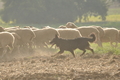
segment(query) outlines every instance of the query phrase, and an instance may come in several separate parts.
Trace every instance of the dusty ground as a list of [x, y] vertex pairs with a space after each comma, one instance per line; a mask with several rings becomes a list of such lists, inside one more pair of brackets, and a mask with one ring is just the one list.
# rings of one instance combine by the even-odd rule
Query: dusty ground
[[120, 80], [120, 57], [119, 55], [107, 54], [94, 54], [96, 55], [90, 54], [85, 54], [85, 55], [81, 57], [79, 55], [81, 54], [76, 54], [76, 58], [72, 58], [74, 57], [70, 54], [63, 54], [58, 57], [49, 57], [54, 54], [50, 52], [39, 52], [39, 51], [34, 54], [35, 55], [31, 54], [30, 56], [27, 55], [23, 57], [24, 54], [21, 56], [17, 54], [17, 55], [7, 60], [1, 59], [0, 64], [0, 80]]

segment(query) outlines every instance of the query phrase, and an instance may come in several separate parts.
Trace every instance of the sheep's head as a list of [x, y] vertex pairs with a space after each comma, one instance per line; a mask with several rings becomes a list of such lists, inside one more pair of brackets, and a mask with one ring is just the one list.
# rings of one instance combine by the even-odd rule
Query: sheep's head
[[71, 27], [72, 26], [72, 22], [68, 22], [66, 25], [66, 27]]
[[66, 25], [67, 28], [77, 28], [77, 26], [72, 22], [68, 22]]

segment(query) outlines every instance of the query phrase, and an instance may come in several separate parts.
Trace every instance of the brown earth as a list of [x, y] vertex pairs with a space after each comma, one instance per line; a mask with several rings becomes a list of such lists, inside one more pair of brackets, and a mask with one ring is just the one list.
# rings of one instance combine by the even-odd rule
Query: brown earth
[[33, 55], [34, 54], [28, 55], [23, 54], [21, 55], [17, 54], [16, 56], [9, 58], [6, 59], [8, 60], [1, 59], [0, 64], [0, 80], [120, 80], [120, 55], [116, 55], [105, 53], [107, 54], [88, 54], [88, 53], [82, 56], [79, 55], [81, 54], [76, 54], [76, 58], [73, 58], [72, 54], [63, 54], [57, 57], [52, 57], [50, 56], [54, 54], [53, 53], [49, 51], [38, 51]]

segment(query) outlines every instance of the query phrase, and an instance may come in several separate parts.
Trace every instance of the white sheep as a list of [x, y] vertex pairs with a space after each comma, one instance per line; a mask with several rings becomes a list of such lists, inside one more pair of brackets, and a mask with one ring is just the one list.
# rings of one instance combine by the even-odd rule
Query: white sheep
[[95, 33], [96, 37], [96, 42], [98, 45], [98, 46], [102, 47], [102, 44], [100, 40], [100, 34], [99, 30], [93, 27], [85, 26], [81, 26], [83, 27], [79, 27], [77, 28], [80, 32], [83, 37], [88, 37], [91, 33]]
[[61, 25], [57, 28], [68, 28], [66, 26], [62, 25]]
[[1, 32], [5, 31], [3, 27], [1, 25], [0, 27], [0, 32]]
[[4, 28], [5, 31], [9, 30], [7, 31], [12, 30], [20, 29], [20, 26], [16, 26], [14, 27], [10, 27]]
[[7, 32], [0, 32], [0, 48], [2, 48], [3, 52], [1, 58], [7, 53], [7, 49], [9, 46], [9, 53], [11, 53], [14, 48], [14, 45], [13, 47], [15, 39], [13, 35], [11, 33]]
[[67, 24], [66, 22], [66, 27], [69, 28], [77, 28], [77, 26], [72, 22], [68, 22]]
[[13, 32], [19, 35], [21, 39], [24, 43], [28, 43], [32, 41], [34, 37], [35, 39], [36, 35], [35, 34], [32, 30], [28, 29], [23, 28], [15, 30], [11, 29], [13, 30], [8, 30], [8, 32]]
[[101, 39], [103, 38], [105, 33], [102, 27], [100, 26], [88, 26], [86, 27], [91, 27], [96, 28], [99, 32], [99, 36], [101, 44], [102, 47], [102, 45]]
[[36, 30], [40, 29], [32, 26], [24, 26], [26, 27], [22, 27], [25, 28], [33, 30]]
[[[103, 29], [105, 33], [104, 37], [100, 40], [103, 42], [110, 42], [111, 46], [113, 47], [117, 47], [119, 39], [119, 30], [115, 28], [103, 28]], [[113, 44], [115, 41], [115, 45]]]
[[19, 34], [20, 40], [17, 42], [19, 42], [20, 48], [24, 49], [24, 51], [27, 50], [29, 50], [29, 53], [31, 49], [32, 50], [33, 37], [34, 39], [36, 36], [34, 32], [30, 29], [20, 28], [21, 29], [13, 30], [14, 29], [7, 31], [9, 32], [13, 32], [17, 34], [18, 36]]
[[24, 44], [23, 43], [20, 36], [16, 33], [12, 33], [12, 34], [15, 38], [14, 43], [14, 45], [13, 54], [16, 50], [18, 54], [19, 52], [20, 54], [20, 46]]
[[79, 30], [70, 28], [67, 28], [63, 29], [55, 29], [59, 32], [60, 36], [58, 36], [64, 39], [73, 39], [77, 38], [82, 37], [81, 32], [80, 34]]
[[56, 36], [54, 35], [59, 35], [58, 31], [53, 28], [49, 27], [46, 27], [48, 28], [45, 28], [37, 30], [33, 30], [33, 32], [34, 32], [36, 36], [33, 40], [33, 41], [36, 46], [40, 46], [42, 48], [45, 46], [43, 45], [47, 46], [45, 43], [49, 44], [49, 40], [50, 41]]
[[88, 37], [88, 35], [94, 32], [96, 36], [97, 37], [96, 42], [101, 48], [102, 46], [102, 44], [100, 40], [100, 33], [98, 29], [90, 26], [77, 27], [73, 22], [68, 22], [66, 25], [67, 28], [75, 28], [79, 30], [83, 37]]
[[95, 28], [98, 29], [100, 37], [100, 39], [103, 38], [103, 37], [105, 33], [102, 27], [100, 26], [90, 26]]

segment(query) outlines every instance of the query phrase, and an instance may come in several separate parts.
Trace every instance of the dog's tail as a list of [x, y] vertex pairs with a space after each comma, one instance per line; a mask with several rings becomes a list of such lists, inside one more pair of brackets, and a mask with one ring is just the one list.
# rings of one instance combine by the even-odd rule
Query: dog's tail
[[96, 40], [96, 37], [94, 33], [91, 33], [93, 34], [89, 34], [91, 35], [89, 36], [93, 38], [88, 38], [88, 41], [92, 43], [93, 42]]

